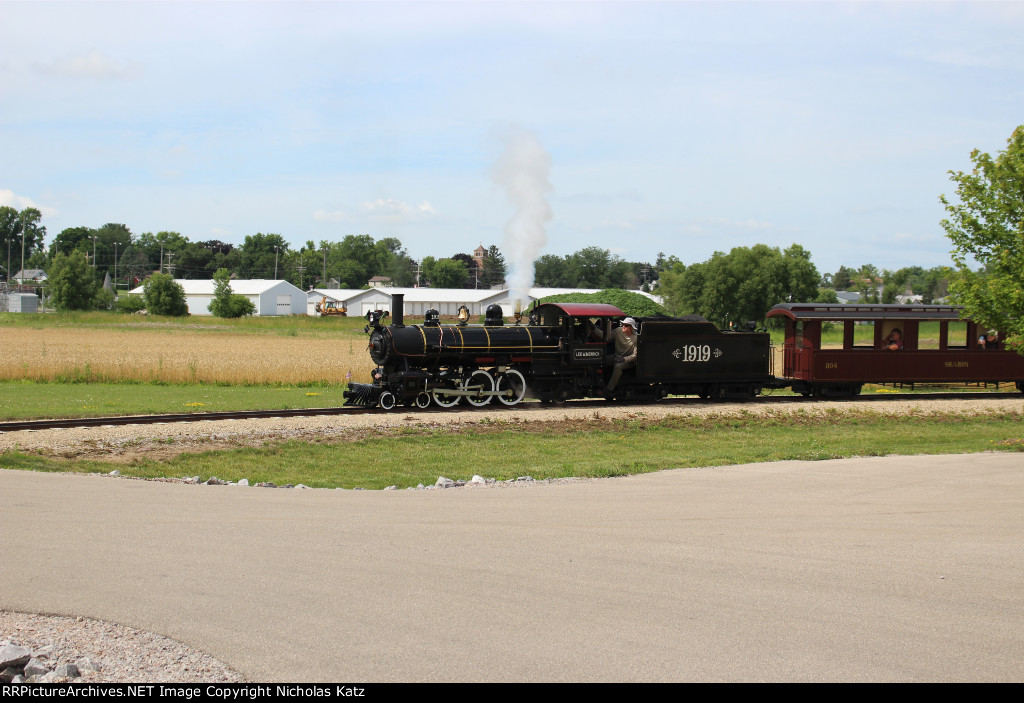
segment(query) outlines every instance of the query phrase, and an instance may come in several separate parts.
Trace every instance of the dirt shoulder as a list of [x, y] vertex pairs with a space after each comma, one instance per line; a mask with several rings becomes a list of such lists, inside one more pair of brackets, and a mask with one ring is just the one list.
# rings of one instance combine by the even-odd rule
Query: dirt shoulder
[[803, 415], [810, 416], [863, 413], [891, 416], [950, 414], [969, 416], [1014, 413], [1024, 415], [1024, 395], [1019, 399], [996, 399], [976, 397], [882, 401], [801, 401], [732, 403], [678, 402], [650, 405], [625, 405], [570, 402], [560, 406], [526, 406], [516, 409], [416, 412], [399, 410], [392, 413], [221, 421], [203, 421], [162, 425], [132, 425], [0, 433], [0, 451], [25, 451], [78, 459], [97, 459], [128, 463], [142, 458], [167, 459], [183, 453], [252, 446], [281, 441], [355, 441], [376, 433], [387, 433], [413, 429], [485, 432], [517, 425], [562, 427], [568, 429], [597, 426], [622, 419], [648, 419], [654, 421], [670, 416], [706, 417]]

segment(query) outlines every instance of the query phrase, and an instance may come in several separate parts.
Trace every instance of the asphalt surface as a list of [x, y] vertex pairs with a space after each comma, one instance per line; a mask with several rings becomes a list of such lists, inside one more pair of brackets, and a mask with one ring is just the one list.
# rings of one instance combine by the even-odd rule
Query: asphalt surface
[[1024, 453], [961, 456], [895, 457], [678, 470], [627, 478], [543, 486], [435, 491], [344, 491], [195, 486], [89, 476], [0, 471], [0, 608], [94, 617], [164, 634], [209, 653], [256, 681], [656, 681], [717, 680], [1020, 681], [1024, 673]]

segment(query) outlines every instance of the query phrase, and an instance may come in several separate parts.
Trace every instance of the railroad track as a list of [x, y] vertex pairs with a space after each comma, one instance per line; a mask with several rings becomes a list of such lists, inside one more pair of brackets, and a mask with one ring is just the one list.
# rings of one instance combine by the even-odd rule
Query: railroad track
[[[418, 414], [464, 412], [484, 412], [522, 410], [539, 410], [553, 407], [537, 402], [528, 402], [512, 407], [494, 405], [479, 409], [459, 407], [448, 409], [430, 408], [425, 410], [405, 408], [397, 408], [387, 411], [378, 408], [346, 407], [194, 413], [159, 414], [155, 415], [91, 417], [0, 422], [0, 433], [20, 431], [125, 425], [165, 424], [212, 421], [386, 413], [409, 412]], [[749, 403], [772, 404], [791, 402], [809, 403], [839, 401], [871, 403], [898, 400], [972, 400], [981, 399], [1019, 399], [1023, 396], [1020, 392], [998, 393], [979, 392], [969, 393], [935, 393], [894, 393], [863, 395], [850, 398], [803, 398], [796, 396], [760, 396], [752, 399], [720, 400], [706, 400], [693, 397], [676, 397], [658, 401], [658, 405], [703, 405]], [[629, 407], [626, 403], [590, 399], [570, 401], [572, 407]], [[637, 409], [642, 409], [650, 404], [636, 404]]]
[[13, 431], [142, 424], [162, 424], [209, 421], [295, 417], [344, 414], [359, 414], [374, 411], [366, 408], [311, 408], [290, 410], [261, 410], [222, 412], [165, 414], [132, 416], [91, 417], [0, 422], [0, 433]]

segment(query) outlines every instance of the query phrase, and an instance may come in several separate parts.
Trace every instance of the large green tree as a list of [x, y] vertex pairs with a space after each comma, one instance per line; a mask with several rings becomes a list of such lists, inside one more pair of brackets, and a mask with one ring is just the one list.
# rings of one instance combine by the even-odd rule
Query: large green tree
[[40, 224], [42, 216], [37, 208], [26, 208], [20, 211], [8, 206], [0, 206], [0, 259], [3, 263], [5, 275], [10, 276], [22, 268], [22, 247], [24, 242], [25, 268], [30, 268], [28, 261], [34, 254], [43, 249], [46, 228]]
[[481, 273], [481, 282], [483, 287], [488, 288], [504, 283], [507, 272], [507, 267], [504, 257], [499, 248], [495, 245], [490, 245], [483, 259], [483, 270]]
[[464, 288], [468, 280], [468, 271], [465, 264], [461, 261], [450, 259], [441, 259], [433, 262], [427, 275], [432, 287], [437, 288]]
[[289, 245], [280, 234], [268, 234], [258, 233], [254, 235], [246, 235], [241, 248], [240, 274], [242, 278], [253, 279], [273, 279], [275, 275], [275, 267], [277, 279], [283, 278], [286, 271], [282, 264], [289, 250]]
[[74, 250], [69, 254], [59, 253], [54, 257], [47, 270], [48, 283], [47, 289], [51, 302], [57, 309], [62, 311], [91, 309], [98, 288], [94, 269], [88, 264], [84, 251]]
[[209, 305], [209, 310], [213, 315], [224, 318], [235, 318], [255, 314], [255, 304], [245, 296], [232, 293], [230, 283], [230, 273], [227, 269], [223, 268], [216, 271], [213, 277], [215, 282], [213, 299]]
[[[940, 199], [949, 216], [940, 223], [955, 247], [952, 253], [957, 272], [949, 288], [954, 301], [964, 306], [967, 315], [981, 324], [1007, 333], [1007, 345], [1024, 355], [1024, 124], [1016, 128], [1007, 143], [1007, 148], [995, 156], [975, 150], [970, 154], [974, 167], [970, 173], [950, 171], [950, 178], [956, 185], [956, 201], [942, 195]], [[971, 269], [979, 263], [980, 270]]]
[[716, 252], [708, 261], [685, 266], [680, 263], [662, 273], [660, 291], [663, 295], [668, 309], [675, 314], [698, 313], [722, 326], [735, 322], [764, 320], [768, 310], [777, 303], [812, 301], [818, 294], [819, 275], [806, 249], [795, 244], [784, 251], [762, 244], [751, 247], [736, 247], [728, 253]]
[[144, 284], [143, 296], [145, 300], [147, 310], [150, 314], [172, 316], [184, 316], [188, 314], [188, 310], [183, 287], [175, 281], [170, 274], [157, 273], [152, 275]]

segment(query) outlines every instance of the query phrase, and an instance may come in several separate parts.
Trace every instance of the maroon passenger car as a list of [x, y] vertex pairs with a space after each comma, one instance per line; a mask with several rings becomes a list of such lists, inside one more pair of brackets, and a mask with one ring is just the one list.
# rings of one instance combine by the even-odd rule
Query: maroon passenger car
[[[1004, 349], [1003, 333], [989, 333], [970, 320], [963, 320], [961, 307], [942, 305], [856, 305], [787, 303], [774, 306], [766, 316], [785, 318], [784, 376], [792, 380], [794, 391], [808, 395], [821, 396], [858, 394], [863, 383], [907, 383], [1013, 382], [1024, 392], [1024, 356]], [[822, 348], [821, 337], [823, 323], [842, 325], [843, 343], [841, 348]], [[873, 324], [873, 334], [870, 342], [855, 343], [855, 324]], [[919, 334], [921, 322], [938, 321], [938, 339], [924, 340]], [[893, 330], [901, 332], [899, 344], [885, 344], [895, 337]], [[887, 346], [902, 347], [891, 351]]]

